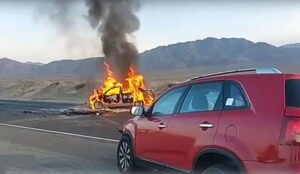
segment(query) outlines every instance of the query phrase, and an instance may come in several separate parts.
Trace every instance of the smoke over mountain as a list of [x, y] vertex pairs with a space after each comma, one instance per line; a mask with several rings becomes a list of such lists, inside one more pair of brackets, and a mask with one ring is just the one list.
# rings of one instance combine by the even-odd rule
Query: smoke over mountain
[[137, 0], [86, 0], [86, 4], [89, 9], [88, 18], [91, 26], [96, 29], [98, 33], [101, 37], [103, 53], [104, 53], [106, 60], [112, 66], [114, 71], [114, 72], [118, 73], [116, 77], [120, 80], [124, 80], [130, 66], [137, 66], [138, 53], [137, 49], [133, 43], [129, 41], [133, 33], [139, 29], [140, 24], [138, 19], [134, 12], [139, 9], [139, 4]]
[[45, 2], [40, 10], [46, 11], [48, 16], [49, 20], [55, 24], [57, 28], [59, 33], [65, 34], [71, 31], [75, 22], [72, 16], [72, 9], [74, 8], [75, 2], [71, 0], [54, 0], [50, 2], [47, 5]]
[[[34, 19], [36, 22], [40, 22], [47, 25], [49, 23], [53, 25], [55, 29], [58, 48], [66, 51], [69, 57], [76, 58], [80, 58], [87, 55], [92, 56], [101, 56], [101, 48], [105, 58], [105, 60], [112, 68], [118, 81], [123, 81], [128, 73], [130, 66], [137, 67], [138, 51], [133, 41], [134, 40], [133, 33], [137, 31], [140, 26], [140, 22], [135, 13], [140, 7], [140, 0], [53, 0], [49, 1], [29, 0], [27, 2], [33, 3], [35, 8]], [[91, 32], [96, 31], [101, 40], [99, 40], [97, 36], [91, 37], [82, 31], [86, 24], [91, 26]], [[19, 0], [6, 1], [14, 5], [18, 2], [22, 5], [25, 1]], [[103, 43], [100, 46], [99, 42]], [[50, 26], [49, 31], [52, 29]]]

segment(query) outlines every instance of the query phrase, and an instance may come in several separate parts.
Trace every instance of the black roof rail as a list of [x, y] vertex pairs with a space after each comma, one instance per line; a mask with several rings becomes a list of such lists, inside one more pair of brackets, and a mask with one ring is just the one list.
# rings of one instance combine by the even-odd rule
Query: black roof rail
[[251, 72], [255, 72], [257, 74], [275, 74], [282, 73], [277, 69], [272, 67], [270, 68], [254, 68], [246, 69], [234, 70], [221, 72], [209, 74], [193, 78], [188, 81], [190, 81], [199, 79], [204, 78], [216, 76], [230, 74], [238, 73]]

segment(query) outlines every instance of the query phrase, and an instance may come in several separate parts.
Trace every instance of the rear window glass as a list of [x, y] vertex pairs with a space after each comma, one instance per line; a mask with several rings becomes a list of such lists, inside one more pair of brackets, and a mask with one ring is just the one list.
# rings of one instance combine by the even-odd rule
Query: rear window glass
[[228, 109], [239, 109], [248, 107], [248, 103], [240, 86], [235, 82], [226, 82], [225, 85], [225, 110]]
[[286, 83], [285, 93], [286, 95], [286, 106], [295, 107], [300, 107], [300, 80], [287, 80]]

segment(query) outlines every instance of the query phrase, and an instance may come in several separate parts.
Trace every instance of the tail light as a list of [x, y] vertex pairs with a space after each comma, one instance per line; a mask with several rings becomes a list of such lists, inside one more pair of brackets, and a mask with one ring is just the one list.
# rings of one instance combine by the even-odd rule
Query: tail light
[[300, 146], [300, 119], [295, 118], [291, 117], [286, 117], [286, 121], [285, 119], [282, 133], [282, 143], [280, 144], [288, 145], [292, 145], [299, 144]]

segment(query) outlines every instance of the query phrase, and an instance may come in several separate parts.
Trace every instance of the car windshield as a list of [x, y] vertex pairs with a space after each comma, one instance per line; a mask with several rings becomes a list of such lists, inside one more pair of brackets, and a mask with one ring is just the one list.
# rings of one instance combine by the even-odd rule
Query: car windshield
[[286, 106], [293, 107], [300, 107], [300, 80], [294, 79], [292, 80], [287, 80], [285, 86], [286, 103]]

